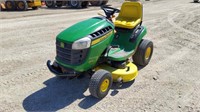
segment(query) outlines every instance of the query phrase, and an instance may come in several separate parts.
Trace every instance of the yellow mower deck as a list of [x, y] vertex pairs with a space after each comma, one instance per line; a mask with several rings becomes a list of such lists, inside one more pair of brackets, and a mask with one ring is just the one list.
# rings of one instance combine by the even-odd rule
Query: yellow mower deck
[[138, 70], [136, 65], [130, 62], [125, 66], [128, 66], [124, 69], [118, 69], [110, 66], [106, 64], [103, 64], [95, 68], [95, 70], [103, 69], [108, 71], [112, 74], [113, 82], [117, 82], [118, 79], [121, 78], [123, 79], [123, 82], [128, 82], [134, 80], [138, 74]]

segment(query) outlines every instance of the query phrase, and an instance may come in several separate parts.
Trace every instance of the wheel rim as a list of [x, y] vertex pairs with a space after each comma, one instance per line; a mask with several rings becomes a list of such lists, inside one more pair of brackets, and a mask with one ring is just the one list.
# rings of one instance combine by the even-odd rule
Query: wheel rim
[[19, 1], [18, 6], [21, 10], [22, 9], [24, 8], [24, 3], [20, 2]]
[[75, 6], [79, 3], [75, 0], [71, 0], [71, 5], [73, 6]]
[[7, 2], [7, 6], [10, 10], [12, 7], [12, 6], [11, 2]]
[[151, 47], [148, 47], [146, 50], [145, 54], [145, 58], [147, 61], [150, 57], [151, 51]]
[[108, 79], [104, 79], [106, 80], [103, 80], [102, 85], [101, 83], [100, 90], [101, 92], [105, 92], [108, 88], [109, 87], [109, 83], [110, 83]]

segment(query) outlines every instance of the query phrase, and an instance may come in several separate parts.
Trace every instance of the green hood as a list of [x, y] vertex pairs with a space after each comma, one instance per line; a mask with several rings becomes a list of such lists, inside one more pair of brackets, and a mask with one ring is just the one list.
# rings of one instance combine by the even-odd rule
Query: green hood
[[72, 43], [77, 40], [81, 38], [85, 37], [92, 33], [101, 29], [107, 26], [110, 26], [115, 27], [112, 24], [105, 19], [100, 18], [96, 17], [92, 18], [91, 18], [78, 23], [66, 29], [59, 34], [56, 39], [63, 42]]

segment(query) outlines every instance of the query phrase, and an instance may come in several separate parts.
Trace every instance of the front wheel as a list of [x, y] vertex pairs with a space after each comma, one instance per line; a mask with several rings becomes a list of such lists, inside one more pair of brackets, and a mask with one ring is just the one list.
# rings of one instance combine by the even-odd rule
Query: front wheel
[[113, 83], [111, 73], [105, 70], [100, 69], [100, 70], [97, 71], [92, 75], [91, 80], [89, 84], [89, 90], [92, 96], [93, 96], [100, 99], [104, 98], [108, 93], [112, 85], [112, 81]]
[[142, 40], [137, 49], [136, 53], [133, 55], [133, 59], [134, 63], [142, 66], [146, 66], [149, 62], [151, 58], [153, 51], [153, 42], [148, 40]]

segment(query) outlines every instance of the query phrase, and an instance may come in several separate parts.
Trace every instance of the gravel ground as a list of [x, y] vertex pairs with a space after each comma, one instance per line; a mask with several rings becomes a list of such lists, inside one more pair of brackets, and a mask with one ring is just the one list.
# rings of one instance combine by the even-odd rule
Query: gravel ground
[[[154, 53], [151, 61], [148, 66], [140, 69], [139, 74], [134, 83], [133, 82], [124, 84], [122, 88], [116, 90], [114, 87], [104, 99], [100, 100], [91, 97], [88, 91], [89, 78], [68, 80], [66, 79], [57, 79], [47, 68], [45, 64], [48, 59], [54, 60], [55, 54], [55, 36], [61, 31], [77, 22], [97, 15], [97, 12], [102, 12], [99, 7], [90, 7], [87, 9], [76, 10], [67, 8], [52, 10], [44, 7], [36, 11], [31, 10], [24, 12], [0, 12], [0, 92], [0, 112], [20, 111], [69, 111], [73, 112], [88, 111], [100, 111], [111, 112], [109, 111], [130, 112], [151, 111], [174, 112], [180, 111], [187, 112], [200, 112], [200, 38], [200, 4], [191, 2], [193, 0], [152, 0], [144, 3], [144, 20], [143, 24], [148, 28], [148, 33], [146, 37], [154, 42]], [[119, 7], [123, 1], [109, 2], [115, 7]]]

